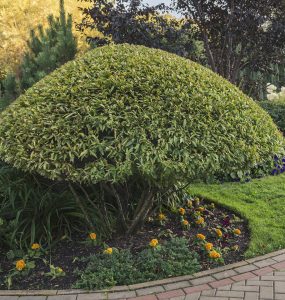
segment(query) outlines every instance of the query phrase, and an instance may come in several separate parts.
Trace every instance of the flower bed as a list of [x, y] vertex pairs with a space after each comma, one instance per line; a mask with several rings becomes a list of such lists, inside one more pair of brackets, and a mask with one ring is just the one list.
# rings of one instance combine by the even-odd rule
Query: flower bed
[[175, 207], [155, 212], [145, 225], [142, 230], [129, 237], [113, 235], [112, 239], [104, 242], [94, 231], [84, 235], [75, 235], [73, 240], [63, 239], [49, 251], [39, 244], [33, 244], [27, 252], [15, 252], [1, 253], [0, 263], [2, 267], [2, 273], [0, 277], [1, 288], [5, 289], [8, 285], [14, 289], [60, 289], [77, 288], [96, 289], [119, 285], [129, 284], [175, 276], [190, 274], [202, 269], [208, 269], [219, 265], [226, 264], [241, 260], [248, 244], [249, 234], [245, 221], [223, 208], [199, 199], [186, 196], [180, 207]]

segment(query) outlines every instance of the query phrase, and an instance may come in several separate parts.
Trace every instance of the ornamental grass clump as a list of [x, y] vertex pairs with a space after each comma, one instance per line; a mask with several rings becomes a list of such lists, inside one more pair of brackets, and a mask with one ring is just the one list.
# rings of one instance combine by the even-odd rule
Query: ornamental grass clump
[[81, 208], [91, 229], [94, 221], [86, 212], [84, 203], [93, 201], [84, 190], [89, 186], [94, 186], [98, 192], [98, 198], [109, 203], [117, 209], [118, 223], [116, 227], [129, 234], [133, 233], [141, 226], [160, 197], [179, 183], [187, 183], [197, 180], [207, 180], [223, 176], [234, 178], [241, 178], [260, 165], [271, 170], [274, 155], [280, 156], [284, 150], [284, 140], [269, 116], [251, 99], [245, 95], [236, 87], [208, 69], [188, 60], [160, 50], [125, 44], [97, 48], [58, 69], [30, 88], [0, 115], [0, 158], [17, 168], [30, 172], [39, 174], [50, 179], [67, 183], [74, 197]]

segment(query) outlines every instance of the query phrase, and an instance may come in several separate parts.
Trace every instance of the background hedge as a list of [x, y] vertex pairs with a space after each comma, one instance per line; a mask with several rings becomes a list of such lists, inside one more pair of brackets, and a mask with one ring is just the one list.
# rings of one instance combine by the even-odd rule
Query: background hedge
[[285, 134], [285, 101], [283, 100], [280, 101], [263, 101], [259, 102], [262, 108], [263, 108], [267, 111], [274, 121], [275, 123], [281, 131]]

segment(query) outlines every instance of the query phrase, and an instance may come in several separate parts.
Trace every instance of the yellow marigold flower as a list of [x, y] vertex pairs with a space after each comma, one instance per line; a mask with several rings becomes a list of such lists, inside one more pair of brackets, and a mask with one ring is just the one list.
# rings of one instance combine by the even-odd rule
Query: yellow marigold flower
[[187, 220], [183, 220], [182, 223], [182, 225], [186, 226], [190, 224], [189, 223]]
[[208, 244], [207, 242], [204, 246], [207, 251], [208, 251], [212, 250], [213, 246], [213, 244], [208, 242]]
[[22, 271], [26, 266], [26, 264], [24, 260], [22, 258], [20, 261], [19, 259], [16, 263], [16, 268], [18, 271]]
[[96, 240], [97, 236], [96, 233], [93, 232], [89, 234], [89, 236], [91, 240]]
[[193, 204], [192, 200], [187, 200], [187, 205], [190, 209], [193, 205]]
[[149, 244], [149, 246], [155, 248], [158, 244], [158, 240], [156, 239], [152, 239]]
[[219, 229], [217, 229], [215, 230], [218, 237], [222, 237], [223, 235], [222, 231]]
[[241, 234], [241, 230], [239, 229], [234, 229], [233, 233], [234, 231], [234, 234], [239, 235]]
[[179, 211], [180, 215], [185, 215], [185, 209], [183, 208], [179, 208]]
[[209, 257], [215, 259], [217, 259], [221, 257], [221, 254], [214, 250], [213, 250], [209, 253]]
[[205, 208], [201, 206], [202, 207], [198, 207], [197, 210], [197, 211], [202, 212], [206, 209]]
[[111, 255], [113, 251], [113, 249], [111, 248], [107, 248], [106, 251], [105, 249], [103, 253], [106, 254]]
[[166, 216], [162, 213], [161, 212], [158, 216], [158, 220], [161, 221], [165, 221], [166, 220]]
[[201, 234], [197, 234], [196, 237], [201, 240], [205, 240], [206, 239], [205, 235]]
[[33, 243], [31, 247], [32, 250], [39, 250], [41, 247], [39, 243]]
[[196, 221], [196, 224], [199, 225], [204, 223], [205, 221], [203, 217], [199, 217]]

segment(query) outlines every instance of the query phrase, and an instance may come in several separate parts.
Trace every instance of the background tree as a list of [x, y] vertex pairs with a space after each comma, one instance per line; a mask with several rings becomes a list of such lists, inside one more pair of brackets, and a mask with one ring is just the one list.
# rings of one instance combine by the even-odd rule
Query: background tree
[[279, 0], [248, 0], [244, 1], [232, 0], [174, 0], [173, 3], [176, 9], [180, 11], [189, 21], [192, 20], [199, 28], [205, 47], [206, 54], [209, 65], [213, 71], [218, 73], [233, 83], [245, 88], [248, 82], [247, 78], [248, 72], [257, 72], [266, 73], [271, 71], [271, 66], [275, 63], [279, 64], [284, 57], [285, 35], [284, 19], [285, 3]]
[[[167, 11], [168, 8], [163, 4], [156, 6], [149, 6], [142, 4], [142, 0], [132, 0], [128, 1], [122, 0], [115, 1], [101, 0], [83, 0], [93, 5], [87, 7], [82, 7], [81, 10], [84, 16], [81, 23], [77, 24], [77, 28], [82, 32], [86, 34], [87, 41], [94, 46], [100, 46], [112, 42], [117, 44], [126, 43], [133, 44], [162, 49], [186, 57], [201, 61], [204, 59], [204, 54], [203, 43], [196, 39], [198, 32], [197, 27], [183, 19], [179, 19], [169, 14], [161, 14], [162, 10]], [[94, 36], [94, 31], [101, 33]]]
[[[23, 55], [28, 49], [27, 40], [29, 39], [30, 31], [37, 28], [38, 24], [42, 24], [44, 29], [49, 26], [47, 17], [50, 15], [57, 15], [58, 11], [58, 0], [12, 0], [0, 0], [0, 37], [1, 41], [0, 52], [0, 69], [9, 72], [17, 72], [19, 64], [21, 63]], [[82, 18], [81, 13], [78, 9], [78, 0], [65, 0], [65, 9], [67, 14], [71, 14], [75, 22], [79, 22]], [[81, 33], [75, 30], [75, 24], [73, 24], [73, 31], [78, 41], [79, 53], [84, 52], [88, 47], [84, 37], [81, 37]], [[79, 5], [84, 6], [82, 3]]]
[[20, 76], [20, 87], [22, 91], [30, 87], [36, 82], [61, 65], [74, 58], [77, 51], [77, 42], [72, 32], [72, 18], [70, 14], [66, 19], [64, 7], [64, 1], [60, 0], [60, 17], [56, 18], [51, 14], [48, 18], [48, 23], [49, 25], [47, 29], [43, 29], [42, 25], [38, 25], [38, 36], [33, 29], [30, 34], [30, 39], [28, 42], [29, 52], [24, 53], [24, 58], [20, 68], [21, 75]]
[[66, 16], [64, 6], [64, 0], [60, 0], [60, 16], [56, 18], [51, 14], [48, 18], [48, 23], [49, 25], [45, 30], [42, 25], [38, 25], [37, 32], [31, 29], [28, 45], [29, 50], [25, 52], [22, 62], [19, 67], [18, 74], [10, 73], [3, 82], [4, 96], [4, 100], [13, 100], [21, 93], [55, 69], [66, 62], [73, 59], [77, 52], [77, 41], [72, 32], [72, 19], [71, 15]]

